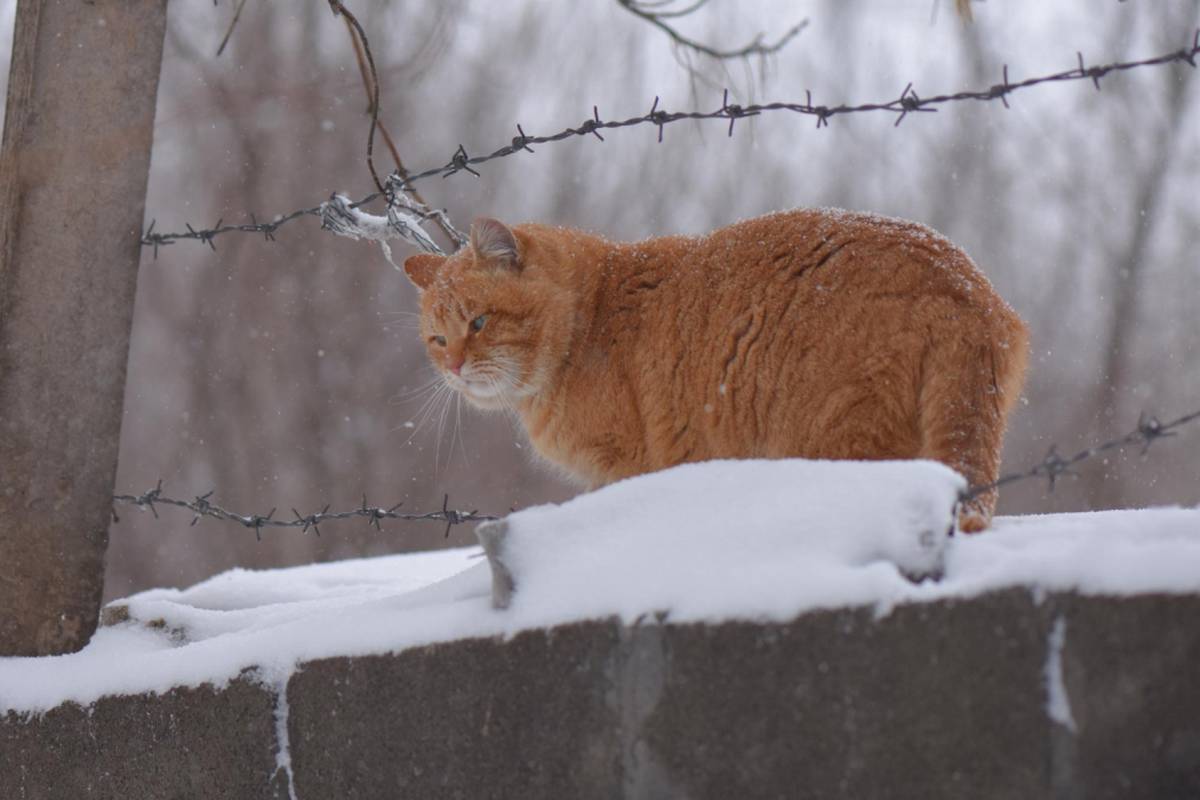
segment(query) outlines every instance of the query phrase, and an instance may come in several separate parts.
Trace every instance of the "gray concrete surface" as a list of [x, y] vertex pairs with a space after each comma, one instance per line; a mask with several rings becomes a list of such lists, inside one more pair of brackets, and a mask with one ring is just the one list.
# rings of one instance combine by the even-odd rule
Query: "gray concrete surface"
[[1093, 800], [1131, 797], [1200, 799], [1200, 597], [1152, 595], [1128, 598], [1056, 598], [1052, 606], [1066, 623], [1062, 671], [1078, 731], [1068, 737], [1063, 762], [1065, 777], [1071, 791], [1060, 796]]
[[[467, 640], [379, 656], [326, 659], [305, 664], [287, 684], [287, 743], [274, 739], [279, 697], [246, 679], [220, 691], [205, 689], [103, 700], [91, 711], [65, 706], [36, 719], [0, 718], [0, 797], [287, 797], [289, 777], [297, 798], [970, 798], [1135, 798], [1183, 800], [1200, 796], [1200, 596], [1038, 597], [1022, 588], [966, 600], [900, 607], [879, 619], [867, 608], [809, 613], [789, 623], [677, 624], [651, 617], [634, 626], [598, 621], [527, 632], [506, 640]], [[1051, 716], [1047, 703], [1053, 682], [1064, 690], [1064, 705]], [[275, 751], [286, 744], [293, 775], [276, 770]]]
[[66, 703], [38, 717], [0, 716], [0, 798], [39, 800], [144, 800], [168, 798], [219, 798], [233, 800], [287, 800], [285, 776], [276, 774], [274, 694], [249, 680], [238, 680], [219, 690], [208, 687], [174, 690], [166, 694], [105, 698], [88, 708]]
[[612, 697], [612, 660], [619, 641], [616, 625], [598, 622], [520, 634], [508, 642], [485, 640], [465, 641], [404, 652], [393, 656], [332, 659], [309, 664], [289, 683], [291, 748], [299, 797], [524, 797], [620, 797], [622, 775], [618, 733], [619, 711]]

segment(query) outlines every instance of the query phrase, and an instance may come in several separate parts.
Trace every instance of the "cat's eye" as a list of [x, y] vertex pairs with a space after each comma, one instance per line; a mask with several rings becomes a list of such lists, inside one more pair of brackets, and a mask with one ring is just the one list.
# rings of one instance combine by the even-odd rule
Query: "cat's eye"
[[473, 331], [477, 332], [482, 330], [486, 324], [488, 315], [484, 314], [476, 317], [471, 321], [470, 326]]
[[445, 347], [447, 343], [446, 337], [439, 335], [431, 337], [431, 340], [439, 346]]

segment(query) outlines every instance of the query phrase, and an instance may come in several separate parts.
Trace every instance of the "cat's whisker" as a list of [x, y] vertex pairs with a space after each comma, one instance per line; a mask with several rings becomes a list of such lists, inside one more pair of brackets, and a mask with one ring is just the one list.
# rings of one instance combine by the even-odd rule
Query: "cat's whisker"
[[461, 393], [456, 396], [456, 407], [455, 412], [456, 416], [455, 435], [457, 437], [461, 452], [465, 463], [468, 459], [465, 441], [465, 436], [462, 435], [462, 418], [461, 414], [462, 404], [462, 395]]
[[492, 380], [492, 384], [495, 388], [503, 411], [512, 414], [517, 414], [517, 411], [512, 402], [507, 392], [504, 392], [500, 390], [495, 380]]
[[[417, 388], [417, 390], [434, 385], [439, 381], [443, 379], [442, 373], [431, 364], [426, 361], [414, 370], [412, 374], [420, 384]], [[409, 394], [415, 390], [408, 389], [408, 381], [406, 380], [400, 384], [400, 389], [395, 396], [401, 396]]]
[[431, 377], [431, 378], [415, 386], [403, 385], [389, 397], [389, 401], [394, 402], [407, 400], [431, 389], [437, 386], [441, 381], [441, 377]]
[[411, 423], [415, 433], [422, 426], [427, 411], [436, 398], [437, 390], [436, 386], [431, 395], [425, 399], [414, 415], [412, 419], [405, 423], [407, 425]]
[[413, 431], [409, 438], [408, 444], [417, 434], [421, 432], [432, 419], [440, 402], [447, 392], [438, 392], [428, 401], [421, 414], [414, 424]]
[[401, 311], [377, 312], [377, 321], [380, 329], [387, 333], [402, 333], [406, 335], [412, 335], [419, 334], [421, 325], [421, 316], [418, 312]]
[[504, 402], [504, 393], [498, 380], [497, 380], [495, 375], [489, 372], [482, 375], [484, 380], [494, 395], [502, 402]]
[[516, 359], [501, 355], [491, 354], [486, 362], [476, 365], [474, 374], [491, 379], [490, 387], [496, 392], [497, 396], [515, 395], [526, 396], [533, 393], [533, 387], [518, 377], [520, 373], [520, 362]]
[[504, 373], [504, 377], [515, 389], [524, 394], [529, 394], [534, 391], [534, 387], [537, 382], [532, 380], [528, 381], [521, 379], [522, 365], [521, 361], [514, 359], [501, 357], [496, 360], [497, 365]]
[[411, 317], [396, 317], [392, 319], [382, 320], [379, 323], [381, 329], [385, 331], [401, 330], [412, 331], [417, 331], [420, 327], [420, 315]]
[[434, 377], [424, 384], [418, 387], [400, 392], [394, 395], [388, 402], [395, 403], [404, 403], [414, 400], [418, 397], [436, 389], [440, 385], [445, 385], [444, 379], [439, 375]]
[[437, 430], [435, 452], [435, 471], [440, 471], [441, 467], [440, 460], [440, 450], [444, 432], [446, 420], [453, 397], [457, 392], [444, 394], [444, 400], [442, 404]]
[[408, 446], [431, 418], [436, 411], [438, 401], [443, 398], [447, 398], [452, 389], [448, 384], [443, 382], [437, 389], [424, 403], [416, 416], [412, 432], [404, 445]]
[[443, 381], [434, 386], [434, 390], [430, 396], [424, 402], [418, 412], [417, 416], [422, 419], [426, 418], [442, 395], [453, 390], [447, 382]]
[[509, 403], [508, 398], [496, 379], [489, 374], [483, 376], [490, 390], [493, 397], [500, 405], [503, 410], [507, 411], [509, 408]]
[[[414, 431], [414, 436], [419, 432], [426, 429], [433, 421], [437, 415], [445, 400], [451, 390], [448, 384], [444, 390], [436, 393], [430, 400], [425, 410]], [[435, 435], [435, 445], [436, 443], [436, 432]]]

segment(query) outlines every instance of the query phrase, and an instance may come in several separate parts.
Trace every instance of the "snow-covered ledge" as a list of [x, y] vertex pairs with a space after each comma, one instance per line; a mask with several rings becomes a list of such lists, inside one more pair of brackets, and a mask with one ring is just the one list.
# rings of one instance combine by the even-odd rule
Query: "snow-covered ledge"
[[742, 797], [769, 796], [1174, 797], [1200, 794], [1200, 512], [1170, 509], [999, 519], [991, 531], [974, 537], [948, 536], [960, 477], [936, 464], [778, 461], [695, 464], [620, 483], [563, 504], [522, 511], [478, 531], [487, 556], [472, 548], [261, 572], [234, 570], [185, 590], [151, 590], [108, 607], [105, 627], [87, 649], [70, 657], [0, 660], [0, 796], [441, 797]]

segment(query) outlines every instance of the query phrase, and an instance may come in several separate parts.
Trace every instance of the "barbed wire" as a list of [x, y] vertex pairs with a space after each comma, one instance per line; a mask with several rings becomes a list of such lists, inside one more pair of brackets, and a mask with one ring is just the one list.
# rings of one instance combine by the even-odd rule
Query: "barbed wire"
[[[1102, 79], [1112, 73], [1183, 62], [1194, 68], [1200, 51], [1200, 32], [1198, 28], [1189, 46], [1146, 59], [1087, 66], [1082, 53], [1076, 52], [1078, 65], [1070, 70], [1014, 81], [1010, 80], [1007, 64], [1002, 68], [1002, 81], [985, 89], [929, 96], [920, 96], [910, 81], [895, 99], [873, 103], [826, 105], [815, 103], [810, 92], [806, 92], [804, 102], [774, 102], [744, 105], [730, 103], [727, 89], [720, 106], [710, 111], [669, 111], [660, 107], [660, 98], [656, 97], [649, 111], [642, 115], [619, 120], [603, 120], [597, 106], [593, 106], [593, 115], [578, 125], [549, 135], [528, 135], [520, 124], [516, 126], [518, 134], [511, 142], [485, 155], [470, 155], [461, 142], [446, 164], [403, 176], [395, 175], [383, 192], [372, 193], [349, 205], [355, 209], [397, 192], [403, 192], [416, 183], [438, 175], [444, 178], [464, 172], [479, 176], [476, 166], [523, 152], [534, 153], [532, 146], [550, 144], [581, 136], [593, 136], [603, 141], [602, 131], [648, 125], [656, 127], [658, 141], [662, 143], [664, 127], [685, 120], [728, 120], [728, 136], [733, 136], [736, 121], [773, 112], [789, 112], [815, 118], [817, 128], [827, 127], [833, 117], [874, 112], [895, 115], [894, 125], [899, 126], [909, 114], [937, 112], [938, 108], [953, 103], [971, 101], [987, 102], [1000, 101], [1007, 109], [1009, 94], [1043, 84], [1088, 80], [1099, 90]], [[232, 232], [259, 233], [272, 241], [279, 228], [304, 216], [322, 216], [326, 203], [276, 216], [270, 222], [259, 222], [252, 214], [250, 223], [226, 224], [220, 219], [212, 228], [198, 230], [189, 224], [183, 232], [157, 233], [153, 219], [141, 239], [142, 246], [153, 247], [156, 258], [160, 247], [184, 240], [201, 241], [215, 250], [214, 238]]]
[[[277, 507], [265, 514], [240, 514], [218, 506], [210, 500], [215, 490], [186, 500], [165, 495], [161, 479], [154, 488], [139, 495], [113, 495], [113, 522], [121, 522], [115, 508], [119, 503], [150, 511], [158, 520], [157, 505], [168, 505], [186, 509], [193, 513], [191, 527], [205, 517], [236, 523], [255, 532], [256, 539], [261, 540], [262, 528], [300, 528], [303, 534], [311, 529], [319, 536], [319, 525], [331, 521], [362, 518], [378, 530], [382, 530], [381, 521], [386, 520], [446, 522], [446, 538], [454, 526], [466, 523], [500, 519], [498, 515], [449, 508], [449, 494], [444, 495], [442, 509], [429, 512], [401, 512], [402, 502], [387, 508], [369, 505], [365, 494], [359, 507], [344, 511], [331, 512], [328, 504], [315, 513], [303, 514], [292, 507], [293, 519], [275, 519]], [[1200, 418], [1199, 410], [1166, 423], [1151, 415], [1141, 414], [1134, 430], [1109, 441], [1093, 445], [1067, 457], [1060, 455], [1056, 446], [1052, 446], [1044, 458], [1024, 471], [1006, 474], [992, 483], [968, 487], [959, 497], [959, 503], [966, 503], [986, 493], [1014, 483], [1037, 479], [1046, 479], [1052, 492], [1059, 477], [1076, 474], [1071, 467], [1106, 453], [1141, 444], [1143, 456], [1155, 441], [1177, 435], [1178, 429]]]
[[1121, 450], [1134, 445], [1141, 445], [1143, 456], [1147, 453], [1151, 445], [1159, 439], [1175, 436], [1177, 429], [1200, 418], [1200, 410], [1166, 423], [1161, 422], [1157, 417], [1143, 413], [1139, 417], [1137, 425], [1131, 432], [1100, 444], [1096, 444], [1065, 457], [1059, 454], [1057, 446], [1052, 445], [1043, 459], [1026, 470], [1007, 474], [988, 484], [970, 487], [960, 496], [960, 501], [966, 502], [988, 492], [1013, 483], [1035, 479], [1046, 479], [1049, 490], [1053, 491], [1058, 478], [1064, 475], [1077, 475], [1071, 468], [1075, 465], [1111, 451]]
[[115, 508], [116, 504], [128, 504], [151, 512], [155, 519], [159, 518], [156, 506], [160, 504], [184, 508], [194, 512], [190, 526], [196, 525], [204, 516], [239, 524], [254, 531], [257, 540], [261, 540], [262, 529], [266, 527], [289, 528], [301, 528], [304, 534], [310, 529], [320, 537], [319, 525], [331, 521], [362, 517], [377, 530], [382, 531], [381, 520], [421, 521], [437, 521], [446, 523], [445, 536], [449, 536], [451, 527], [469, 522], [494, 520], [499, 517], [480, 513], [476, 510], [465, 511], [449, 508], [449, 494], [444, 495], [442, 509], [429, 512], [399, 512], [403, 503], [398, 503], [387, 508], [369, 505], [365, 493], [360, 507], [344, 511], [330, 512], [328, 503], [320, 511], [304, 515], [292, 507], [293, 519], [274, 519], [277, 507], [266, 514], [239, 514], [220, 507], [211, 501], [214, 490], [188, 500], [173, 498], [164, 494], [163, 483], [160, 479], [154, 488], [139, 495], [113, 495], [113, 521], [118, 524], [120, 520]]

